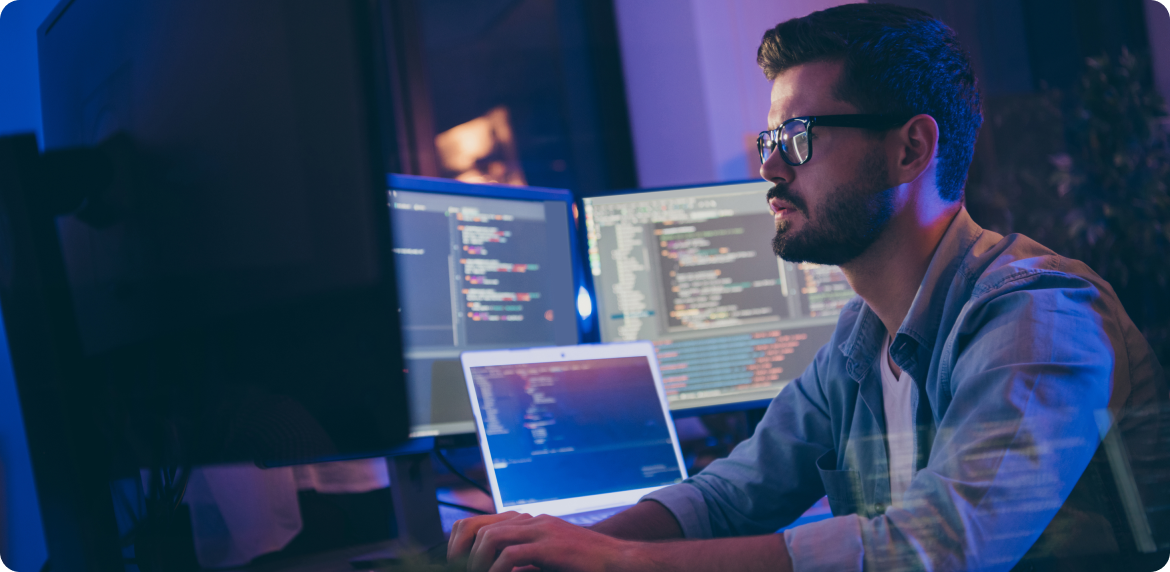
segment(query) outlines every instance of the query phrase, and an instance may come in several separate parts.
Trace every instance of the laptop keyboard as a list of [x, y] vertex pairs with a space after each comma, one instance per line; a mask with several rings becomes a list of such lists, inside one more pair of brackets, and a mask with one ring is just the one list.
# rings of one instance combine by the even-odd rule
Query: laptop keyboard
[[610, 508], [564, 516], [563, 520], [575, 525], [582, 526], [591, 526], [629, 507], [618, 507]]

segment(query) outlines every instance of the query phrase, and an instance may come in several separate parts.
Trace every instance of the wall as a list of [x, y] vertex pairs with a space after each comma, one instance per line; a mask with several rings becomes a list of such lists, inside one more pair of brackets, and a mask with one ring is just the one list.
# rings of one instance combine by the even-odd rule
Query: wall
[[[962, 46], [969, 54], [972, 66], [978, 79], [980, 92], [984, 98], [1005, 94], [1014, 94], [1033, 91], [1036, 84], [1030, 58], [1029, 41], [1021, 0], [982, 0], [976, 3], [969, 0], [890, 0], [891, 3], [923, 10], [940, 19], [955, 31]], [[1067, 35], [1065, 28], [1059, 28], [1060, 33]]]
[[[643, 188], [737, 180], [755, 177], [754, 136], [765, 127], [769, 86], [755, 64], [755, 52], [763, 32], [786, 19], [848, 2], [833, 0], [614, 0], [639, 185]], [[970, 50], [985, 96], [1033, 91], [1039, 80], [1062, 86], [1078, 77], [1082, 63], [1079, 51], [1099, 49], [1096, 45], [1056, 46], [1039, 32], [1050, 31], [1066, 43], [1075, 42], [1073, 15], [1054, 8], [1060, 1], [1024, 4], [1017, 0], [991, 0], [977, 4], [962, 0], [892, 0], [896, 3], [926, 9], [953, 26]], [[1170, 97], [1170, 18], [1165, 7], [1154, 0], [1142, 0], [1157, 83], [1164, 96]], [[1124, 42], [1144, 47], [1144, 38], [1126, 37], [1129, 14], [1105, 1], [1100, 8], [1116, 18], [1110, 30]], [[1105, 33], [1100, 40], [1107, 43], [1112, 36]]]
[[[0, 322], [0, 557], [8, 567], [19, 572], [36, 572], [42, 567], [47, 555], [22, 419], [9, 356], [6, 336]], [[36, 29], [55, 4], [55, 0], [18, 0], [4, 6], [0, 16], [0, 136], [32, 132], [41, 134], [39, 90], [36, 54]]]
[[766, 127], [766, 116], [769, 104], [769, 85], [755, 63], [756, 51], [763, 33], [782, 21], [847, 2], [835, 0], [614, 0], [639, 185], [643, 188], [740, 180], [758, 177], [754, 146], [755, 136]]

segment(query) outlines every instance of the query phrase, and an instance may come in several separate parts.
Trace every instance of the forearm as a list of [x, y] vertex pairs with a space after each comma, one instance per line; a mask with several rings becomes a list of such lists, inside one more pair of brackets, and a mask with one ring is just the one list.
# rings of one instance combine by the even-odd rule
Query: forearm
[[631, 570], [694, 571], [710, 571], [733, 570], [749, 572], [789, 572], [794, 569], [782, 533], [758, 536], [675, 542], [639, 542], [631, 545], [627, 568]]
[[623, 540], [650, 541], [681, 539], [684, 535], [681, 527], [671, 512], [658, 502], [650, 500], [642, 502], [603, 521], [589, 527], [593, 531]]
[[631, 553], [624, 559], [632, 570], [728, 570], [787, 572], [793, 568], [782, 534], [679, 542], [653, 542], [683, 538], [682, 529], [670, 511], [661, 504], [653, 500], [642, 502], [608, 519], [590, 527], [594, 531], [619, 539], [637, 541], [625, 545]]

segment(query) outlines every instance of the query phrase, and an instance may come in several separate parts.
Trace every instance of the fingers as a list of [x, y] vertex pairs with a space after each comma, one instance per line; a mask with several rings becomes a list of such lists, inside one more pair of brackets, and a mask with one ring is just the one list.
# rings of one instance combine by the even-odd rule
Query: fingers
[[528, 515], [523, 515], [514, 511], [499, 514], [479, 516], [460, 520], [454, 523], [448, 544], [448, 551], [447, 555], [449, 560], [457, 559], [467, 556], [476, 540], [477, 534], [483, 527], [500, 522], [520, 518], [532, 518]]
[[524, 544], [520, 545], [514, 545], [505, 547], [500, 553], [488, 572], [515, 572], [514, 569], [520, 567], [532, 569], [532, 565], [536, 560], [536, 556], [537, 546], [532, 544]]
[[526, 572], [534, 570], [572, 570], [603, 569], [623, 561], [623, 542], [571, 524], [552, 516], [529, 517], [525, 515], [482, 525], [478, 528], [466, 562], [468, 572]]
[[[498, 568], [492, 562], [499, 562], [505, 552], [510, 555], [505, 561], [521, 562], [515, 566], [536, 563], [531, 561], [520, 561], [521, 554], [527, 555], [529, 550], [534, 548], [528, 544], [535, 541], [546, 529], [549, 517], [533, 517], [523, 515], [528, 518], [518, 518], [482, 527], [479, 530], [469, 555], [468, 572], [484, 572]], [[502, 570], [511, 571], [512, 567], [507, 567]], [[529, 546], [523, 549], [521, 545]]]

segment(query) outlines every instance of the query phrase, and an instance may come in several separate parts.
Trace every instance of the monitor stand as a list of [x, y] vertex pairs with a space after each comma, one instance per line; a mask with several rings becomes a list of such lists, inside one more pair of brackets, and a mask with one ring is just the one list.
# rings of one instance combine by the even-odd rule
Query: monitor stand
[[404, 545], [417, 547], [424, 550], [438, 544], [447, 543], [441, 522], [431, 455], [429, 452], [395, 456], [388, 458], [392, 494], [399, 539]]
[[[349, 559], [351, 566], [355, 569], [372, 569], [400, 563], [405, 559], [422, 557], [430, 549], [445, 545], [447, 540], [442, 527], [430, 447], [419, 447], [419, 442], [412, 442], [405, 447], [414, 452], [402, 452], [387, 457], [392, 499], [397, 527], [397, 541]], [[432, 443], [433, 439], [421, 439], [427, 443]]]
[[404, 557], [435, 556], [445, 556], [445, 551], [439, 547], [446, 545], [447, 537], [442, 528], [432, 456], [434, 450], [441, 449], [474, 447], [478, 446], [477, 436], [473, 433], [420, 438], [415, 438], [386, 455], [391, 485], [391, 492], [398, 532], [396, 541], [350, 559], [350, 563], [357, 569], [368, 569], [400, 562]]

